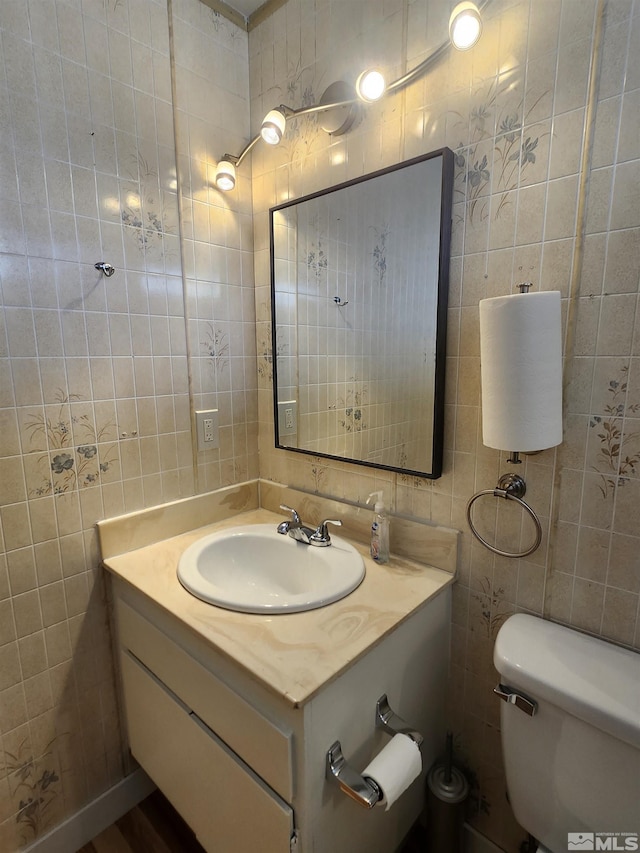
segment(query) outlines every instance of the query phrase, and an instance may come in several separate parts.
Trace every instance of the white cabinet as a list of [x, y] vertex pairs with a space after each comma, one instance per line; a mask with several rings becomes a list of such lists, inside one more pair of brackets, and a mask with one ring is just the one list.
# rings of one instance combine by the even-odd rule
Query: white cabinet
[[121, 657], [122, 673], [129, 735], [134, 755], [192, 828], [207, 850], [247, 851], [260, 850], [276, 853], [289, 850], [293, 829], [293, 810], [193, 712], [173, 694], [145, 667], [128, 652], [123, 650]]
[[[171, 614], [116, 577], [113, 586], [126, 726], [131, 752], [196, 833], [204, 849], [218, 853], [288, 853], [292, 848], [303, 853], [393, 853], [418, 816], [424, 803], [424, 775], [444, 744], [443, 707], [448, 664], [450, 592], [449, 586], [398, 625], [300, 707], [288, 701], [218, 651]], [[374, 727], [376, 700], [385, 692], [394, 711], [424, 735], [422, 775], [388, 812], [381, 808], [365, 810], [347, 797], [325, 775], [326, 752], [333, 742], [340, 739], [345, 758], [360, 771], [388, 740], [388, 735]]]

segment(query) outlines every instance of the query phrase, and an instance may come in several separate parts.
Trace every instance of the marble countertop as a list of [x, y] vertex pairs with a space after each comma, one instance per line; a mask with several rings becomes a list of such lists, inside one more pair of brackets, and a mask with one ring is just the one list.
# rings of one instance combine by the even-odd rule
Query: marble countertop
[[197, 599], [184, 589], [177, 578], [177, 566], [181, 553], [196, 540], [215, 531], [241, 524], [268, 523], [278, 524], [283, 516], [264, 509], [257, 509], [103, 560], [107, 569], [173, 615], [216, 649], [295, 707], [304, 704], [326, 684], [338, 676], [393, 629], [454, 581], [451, 573], [392, 555], [389, 564], [380, 565], [371, 560], [367, 546], [351, 541], [365, 559], [366, 575], [360, 586], [344, 599], [321, 608], [300, 613], [269, 615], [254, 615], [225, 610]]

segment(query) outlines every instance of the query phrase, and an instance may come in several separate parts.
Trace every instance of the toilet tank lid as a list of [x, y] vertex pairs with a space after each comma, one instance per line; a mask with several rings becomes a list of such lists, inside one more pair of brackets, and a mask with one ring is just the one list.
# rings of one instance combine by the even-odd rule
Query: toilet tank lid
[[506, 621], [499, 631], [494, 648], [494, 664], [505, 684], [520, 688], [532, 698], [547, 701], [590, 724], [640, 749], [640, 654], [531, 615], [515, 614]]

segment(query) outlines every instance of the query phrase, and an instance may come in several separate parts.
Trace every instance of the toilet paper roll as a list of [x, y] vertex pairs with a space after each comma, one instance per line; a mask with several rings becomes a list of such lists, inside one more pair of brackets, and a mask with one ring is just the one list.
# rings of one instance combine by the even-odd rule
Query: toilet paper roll
[[562, 373], [561, 304], [558, 290], [510, 295], [480, 301], [480, 330], [483, 442], [488, 447], [508, 451], [536, 451], [555, 446], [562, 442]]
[[416, 778], [420, 775], [422, 768], [422, 760], [419, 747], [410, 737], [404, 734], [396, 734], [390, 741], [363, 771], [362, 775], [373, 780], [382, 791], [383, 798], [378, 805], [385, 805], [385, 811], [389, 809]]

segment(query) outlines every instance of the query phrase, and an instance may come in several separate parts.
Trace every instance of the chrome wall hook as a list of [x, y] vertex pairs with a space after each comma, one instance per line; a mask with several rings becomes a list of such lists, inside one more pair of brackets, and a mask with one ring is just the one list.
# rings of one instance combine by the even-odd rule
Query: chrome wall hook
[[105, 276], [110, 277], [116, 272], [115, 268], [110, 264], [106, 262], [102, 261], [103, 262], [97, 262], [93, 265], [97, 270], [101, 271]]

